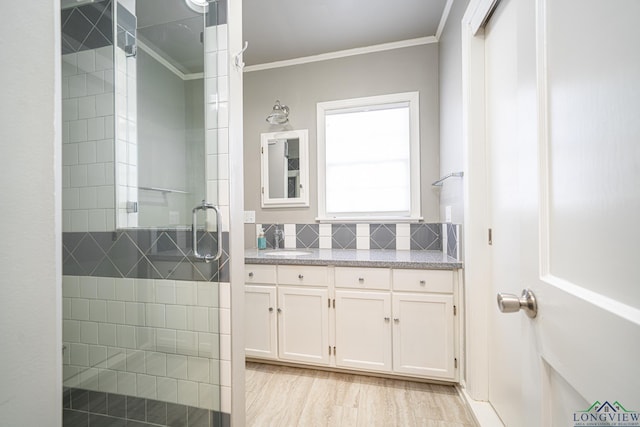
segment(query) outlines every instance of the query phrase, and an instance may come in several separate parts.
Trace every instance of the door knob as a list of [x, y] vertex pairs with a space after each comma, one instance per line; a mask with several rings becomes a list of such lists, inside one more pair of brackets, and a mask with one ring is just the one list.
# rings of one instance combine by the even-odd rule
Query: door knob
[[529, 289], [524, 289], [520, 297], [514, 294], [502, 293], [497, 293], [497, 302], [500, 312], [507, 313], [518, 312], [521, 308], [525, 311], [528, 317], [535, 318], [537, 314], [537, 303], [534, 293]]

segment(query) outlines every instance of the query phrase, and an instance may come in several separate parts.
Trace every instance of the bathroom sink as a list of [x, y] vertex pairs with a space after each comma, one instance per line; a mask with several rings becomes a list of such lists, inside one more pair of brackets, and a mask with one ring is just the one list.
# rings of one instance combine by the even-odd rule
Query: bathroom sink
[[308, 251], [294, 250], [273, 250], [275, 251], [264, 252], [265, 257], [266, 256], [281, 257], [300, 256], [310, 255], [313, 253]]

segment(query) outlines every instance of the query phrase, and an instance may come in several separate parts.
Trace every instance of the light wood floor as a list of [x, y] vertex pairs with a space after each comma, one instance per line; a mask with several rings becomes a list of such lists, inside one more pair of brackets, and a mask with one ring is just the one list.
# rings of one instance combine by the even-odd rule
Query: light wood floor
[[306, 369], [247, 362], [246, 379], [247, 427], [267, 427], [364, 426], [407, 427], [418, 426], [449, 427], [476, 426], [465, 405], [452, 386], [428, 384]]

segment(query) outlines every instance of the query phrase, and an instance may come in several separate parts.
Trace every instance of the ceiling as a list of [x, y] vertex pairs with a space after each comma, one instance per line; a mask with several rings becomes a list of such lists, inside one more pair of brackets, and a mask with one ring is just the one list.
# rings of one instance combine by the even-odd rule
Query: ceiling
[[447, 1], [443, 0], [315, 0], [311, 1], [293, 0], [243, 0], [243, 39], [249, 42], [249, 48], [244, 55], [245, 65], [254, 65], [321, 54], [343, 50], [430, 36], [435, 36]]
[[[448, 0], [243, 0], [243, 40], [248, 41], [249, 47], [243, 58], [246, 65], [262, 64], [382, 44], [432, 36], [436, 36]], [[138, 35], [142, 41], [185, 74], [202, 72], [202, 47], [200, 40], [203, 18], [186, 7], [183, 0], [137, 0]]]

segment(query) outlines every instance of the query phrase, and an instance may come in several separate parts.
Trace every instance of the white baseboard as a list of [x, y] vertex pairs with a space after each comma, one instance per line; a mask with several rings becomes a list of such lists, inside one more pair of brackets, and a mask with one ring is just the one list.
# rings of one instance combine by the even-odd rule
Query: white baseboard
[[489, 402], [483, 401], [477, 401], [470, 397], [466, 391], [466, 389], [461, 386], [457, 386], [458, 393], [463, 398], [470, 410], [476, 422], [479, 427], [504, 427], [504, 425]]

